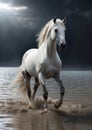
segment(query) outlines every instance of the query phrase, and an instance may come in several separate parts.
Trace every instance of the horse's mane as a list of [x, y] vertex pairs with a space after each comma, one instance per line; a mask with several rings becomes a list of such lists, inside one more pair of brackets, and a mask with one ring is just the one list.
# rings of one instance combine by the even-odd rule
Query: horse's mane
[[40, 47], [47, 37], [51, 28], [54, 24], [53, 19], [49, 21], [42, 29], [38, 36], [37, 40], [38, 44], [38, 49]]

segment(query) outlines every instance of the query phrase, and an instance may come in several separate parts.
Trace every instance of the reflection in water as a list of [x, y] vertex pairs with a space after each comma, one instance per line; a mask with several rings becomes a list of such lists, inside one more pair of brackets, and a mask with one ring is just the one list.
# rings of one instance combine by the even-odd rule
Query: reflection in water
[[[20, 101], [21, 97], [15, 90], [17, 89], [16, 87], [10, 88], [7, 87], [10, 82], [11, 82], [13, 77], [14, 77], [17, 68], [0, 68], [0, 130], [82, 130], [80, 129], [87, 130], [92, 130], [92, 71], [63, 71], [62, 75], [63, 82], [66, 89], [66, 93], [64, 99], [64, 103], [61, 107], [61, 108], [57, 110], [52, 105], [49, 105], [50, 109], [47, 113], [40, 114], [40, 110], [39, 109], [35, 110], [28, 109], [28, 107], [26, 103]], [[46, 82], [47, 89], [49, 93], [49, 97], [53, 99], [58, 99], [59, 97], [59, 89], [57, 85], [54, 80], [50, 79], [50, 80]], [[40, 86], [39, 88], [36, 96], [38, 96], [42, 95], [42, 91]], [[33, 80], [32, 83], [33, 85]]]
[[[47, 113], [43, 114], [38, 114], [38, 112], [30, 111], [31, 112], [19, 114], [15, 119], [14, 117], [14, 122], [16, 125], [18, 129], [19, 130], [27, 130], [25, 129], [30, 130], [82, 130], [80, 129], [87, 130], [92, 130], [92, 116], [89, 120], [80, 116], [81, 117], [75, 117], [77, 116], [72, 117], [68, 115], [63, 115], [57, 111], [51, 111]], [[87, 124], [89, 125], [86, 125]]]
[[49, 113], [39, 114], [39, 111], [35, 110], [29, 110], [29, 112], [25, 113], [21, 113], [20, 115], [20, 113], [16, 115], [12, 114], [14, 115], [9, 115], [5, 114], [7, 115], [1, 114], [0, 117], [0, 130], [82, 130], [80, 129], [87, 130], [92, 130], [92, 115], [86, 116], [88, 117], [80, 116], [74, 116], [66, 114], [62, 114], [60, 111], [56, 110], [47, 112]]
[[[40, 115], [42, 114], [35, 114], [29, 113], [20, 115], [16, 120], [15, 118], [15, 122], [21, 130], [27, 130], [25, 129], [30, 130], [45, 130], [43, 129], [48, 130], [64, 130], [64, 127], [63, 126], [61, 117], [55, 114], [56, 113], [49, 112], [47, 113]], [[22, 125], [22, 129], [21, 127]]]

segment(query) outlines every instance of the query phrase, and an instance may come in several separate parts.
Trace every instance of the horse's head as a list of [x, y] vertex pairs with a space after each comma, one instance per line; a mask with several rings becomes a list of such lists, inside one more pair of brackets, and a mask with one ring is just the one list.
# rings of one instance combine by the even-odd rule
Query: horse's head
[[51, 39], [56, 41], [56, 45], [57, 44], [62, 48], [64, 48], [66, 46], [65, 33], [66, 28], [65, 24], [66, 20], [65, 17], [63, 20], [54, 18], [53, 21], [54, 24], [51, 30]]

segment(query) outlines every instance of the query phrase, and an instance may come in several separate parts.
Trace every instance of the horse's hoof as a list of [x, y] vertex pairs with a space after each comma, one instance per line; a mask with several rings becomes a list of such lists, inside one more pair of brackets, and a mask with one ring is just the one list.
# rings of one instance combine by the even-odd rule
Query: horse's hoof
[[55, 108], [57, 109], [61, 106], [60, 105], [55, 104]]
[[49, 111], [46, 107], [45, 109], [40, 111], [40, 114], [48, 113]]
[[56, 104], [54, 105], [56, 109], [58, 109], [60, 105], [58, 104]]
[[28, 109], [34, 109], [34, 107], [30, 105], [29, 104]]
[[35, 109], [34, 104], [30, 102], [28, 108], [31, 109]]
[[61, 103], [58, 101], [56, 101], [55, 105], [54, 105], [56, 109], [60, 107], [62, 103], [61, 101]]
[[34, 109], [34, 106], [33, 108], [30, 104], [28, 107], [28, 109]]

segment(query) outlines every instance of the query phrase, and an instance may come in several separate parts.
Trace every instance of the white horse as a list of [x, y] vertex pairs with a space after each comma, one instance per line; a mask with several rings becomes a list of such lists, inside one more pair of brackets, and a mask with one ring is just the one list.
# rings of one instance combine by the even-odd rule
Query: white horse
[[[56, 50], [56, 45], [57, 43], [60, 47], [64, 47], [66, 45], [65, 36], [65, 29], [66, 31], [65, 23], [65, 19], [62, 19], [64, 20], [53, 18], [55, 19], [50, 20], [44, 27], [40, 33], [37, 40], [38, 42], [38, 49], [31, 49], [29, 50], [23, 55], [22, 64], [20, 68], [20, 72], [16, 80], [16, 82], [19, 82], [21, 87], [23, 88], [24, 87], [26, 92], [27, 92], [30, 103], [34, 100], [35, 94], [38, 87], [40, 85], [42, 86], [43, 90], [44, 104], [44, 108], [45, 108], [49, 107], [47, 105], [48, 93], [45, 86], [45, 79], [52, 78], [53, 78], [57, 81], [60, 88], [60, 99], [55, 103], [55, 107], [58, 108], [62, 103], [65, 90], [63, 86], [62, 81], [60, 76], [60, 72], [62, 67], [62, 63]], [[31, 94], [30, 81], [30, 80], [32, 76], [34, 77], [36, 82], [35, 82], [33, 94]]]

